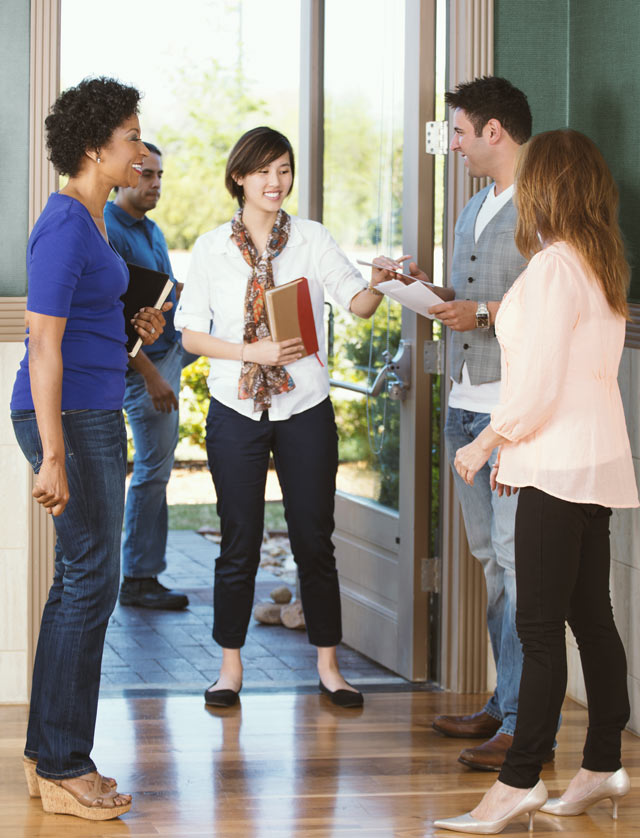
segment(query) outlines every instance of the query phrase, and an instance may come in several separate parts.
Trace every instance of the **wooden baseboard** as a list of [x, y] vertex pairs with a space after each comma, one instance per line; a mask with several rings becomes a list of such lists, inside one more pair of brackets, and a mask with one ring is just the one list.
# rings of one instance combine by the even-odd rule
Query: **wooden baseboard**
[[22, 342], [25, 337], [25, 323], [24, 323], [26, 304], [26, 297], [0, 297], [0, 342]]

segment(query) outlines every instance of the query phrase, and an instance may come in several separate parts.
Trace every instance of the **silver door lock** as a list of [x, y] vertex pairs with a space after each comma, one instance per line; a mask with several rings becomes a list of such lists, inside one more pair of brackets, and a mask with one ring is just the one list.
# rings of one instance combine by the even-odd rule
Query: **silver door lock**
[[387, 394], [390, 399], [403, 401], [406, 397], [408, 391], [411, 385], [411, 342], [406, 340], [400, 340], [396, 354], [392, 359], [388, 350], [383, 353], [386, 363], [386, 384]]

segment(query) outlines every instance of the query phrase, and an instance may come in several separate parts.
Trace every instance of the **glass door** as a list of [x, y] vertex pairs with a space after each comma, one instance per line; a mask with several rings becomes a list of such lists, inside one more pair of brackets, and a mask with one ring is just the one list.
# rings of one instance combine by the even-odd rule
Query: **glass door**
[[[340, 435], [340, 452], [335, 541], [341, 582], [345, 642], [413, 681], [427, 678], [428, 638], [428, 598], [421, 585], [423, 562], [428, 556], [430, 477], [430, 378], [423, 369], [423, 343], [430, 335], [430, 323], [385, 298], [371, 323], [327, 308], [331, 353], [332, 394]], [[435, 8], [431, 0], [353, 0], [349, 3], [325, 0], [324, 111], [324, 223], [353, 260], [369, 262], [379, 253], [396, 257], [408, 252], [429, 272], [433, 253], [433, 201], [432, 162], [426, 159], [422, 137], [425, 121], [432, 119], [433, 99]], [[362, 267], [366, 278], [371, 268]]]
[[[371, 262], [378, 254], [402, 255], [402, 193], [404, 0], [359, 0], [346, 4], [333, 0], [327, 0], [325, 10], [324, 222], [353, 262]], [[361, 320], [327, 306], [328, 333], [333, 336], [331, 358], [332, 395], [340, 434], [340, 459], [339, 490], [397, 512], [399, 480], [399, 424], [400, 402], [387, 396], [387, 381], [379, 380], [380, 393], [368, 395], [387, 357], [396, 353], [400, 339], [402, 314], [401, 306], [385, 298], [371, 322]], [[353, 50], [353, 32], [358, 32], [358, 42], [367, 48]], [[370, 267], [360, 266], [365, 277], [369, 277]]]

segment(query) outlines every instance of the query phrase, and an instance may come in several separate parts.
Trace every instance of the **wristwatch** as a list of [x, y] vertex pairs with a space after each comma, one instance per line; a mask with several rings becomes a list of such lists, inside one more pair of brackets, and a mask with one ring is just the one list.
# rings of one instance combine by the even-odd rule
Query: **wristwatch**
[[478, 302], [475, 318], [476, 320], [476, 328], [486, 331], [490, 329], [490, 314], [486, 302]]

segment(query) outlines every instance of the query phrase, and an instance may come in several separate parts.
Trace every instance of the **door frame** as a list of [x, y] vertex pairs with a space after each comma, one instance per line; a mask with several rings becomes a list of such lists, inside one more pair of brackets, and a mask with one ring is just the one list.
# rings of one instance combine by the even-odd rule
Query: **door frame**
[[[485, 692], [492, 683], [487, 668], [492, 664], [486, 623], [486, 586], [480, 564], [469, 551], [460, 505], [455, 494], [452, 474], [443, 455], [442, 487], [442, 572], [440, 674], [439, 680], [442, 686], [455, 692], [468, 693]], [[448, 0], [447, 50], [447, 89], [452, 89], [459, 83], [480, 76], [493, 74], [494, 36], [493, 0]], [[445, 277], [447, 277], [453, 251], [455, 222], [467, 201], [486, 184], [486, 180], [469, 178], [460, 156], [449, 153], [446, 160], [446, 199], [444, 233]], [[443, 377], [441, 400], [443, 420], [446, 414], [449, 385], [448, 362]]]
[[[422, 372], [422, 344], [431, 337], [431, 323], [410, 313], [403, 318], [402, 337], [413, 342], [412, 382], [413, 425], [401, 424], [401, 467], [403, 475], [400, 492], [398, 601], [403, 607], [399, 609], [394, 669], [410, 680], [425, 680], [428, 661], [427, 627], [429, 615], [426, 595], [421, 590], [421, 559], [428, 557], [428, 528], [430, 517], [430, 378]], [[429, 271], [433, 263], [429, 231], [433, 230], [433, 162], [424, 153], [424, 124], [433, 118], [435, 50], [435, 0], [406, 0], [405, 49], [404, 196], [403, 207], [404, 247]], [[484, 584], [476, 562], [469, 554], [460, 513], [448, 472], [445, 468], [443, 500], [443, 579], [441, 652], [441, 684], [451, 689], [468, 692], [486, 689], [487, 649], [483, 602]], [[59, 90], [60, 0], [31, 0], [31, 87], [30, 222], [38, 216], [49, 193], [57, 187], [53, 170], [47, 160], [42, 121]], [[301, 95], [307, 105], [301, 109], [300, 138], [300, 214], [320, 220], [322, 205], [324, 0], [302, 0]], [[449, 0], [449, 87], [464, 79], [493, 72], [493, 0]], [[37, 636], [37, 627], [50, 573], [52, 533], [51, 520], [35, 509], [30, 522], [30, 591], [32, 636]], [[447, 252], [451, 254], [453, 222], [471, 193], [471, 185], [458, 163], [448, 168]], [[18, 340], [17, 330], [4, 336], [4, 340]]]

